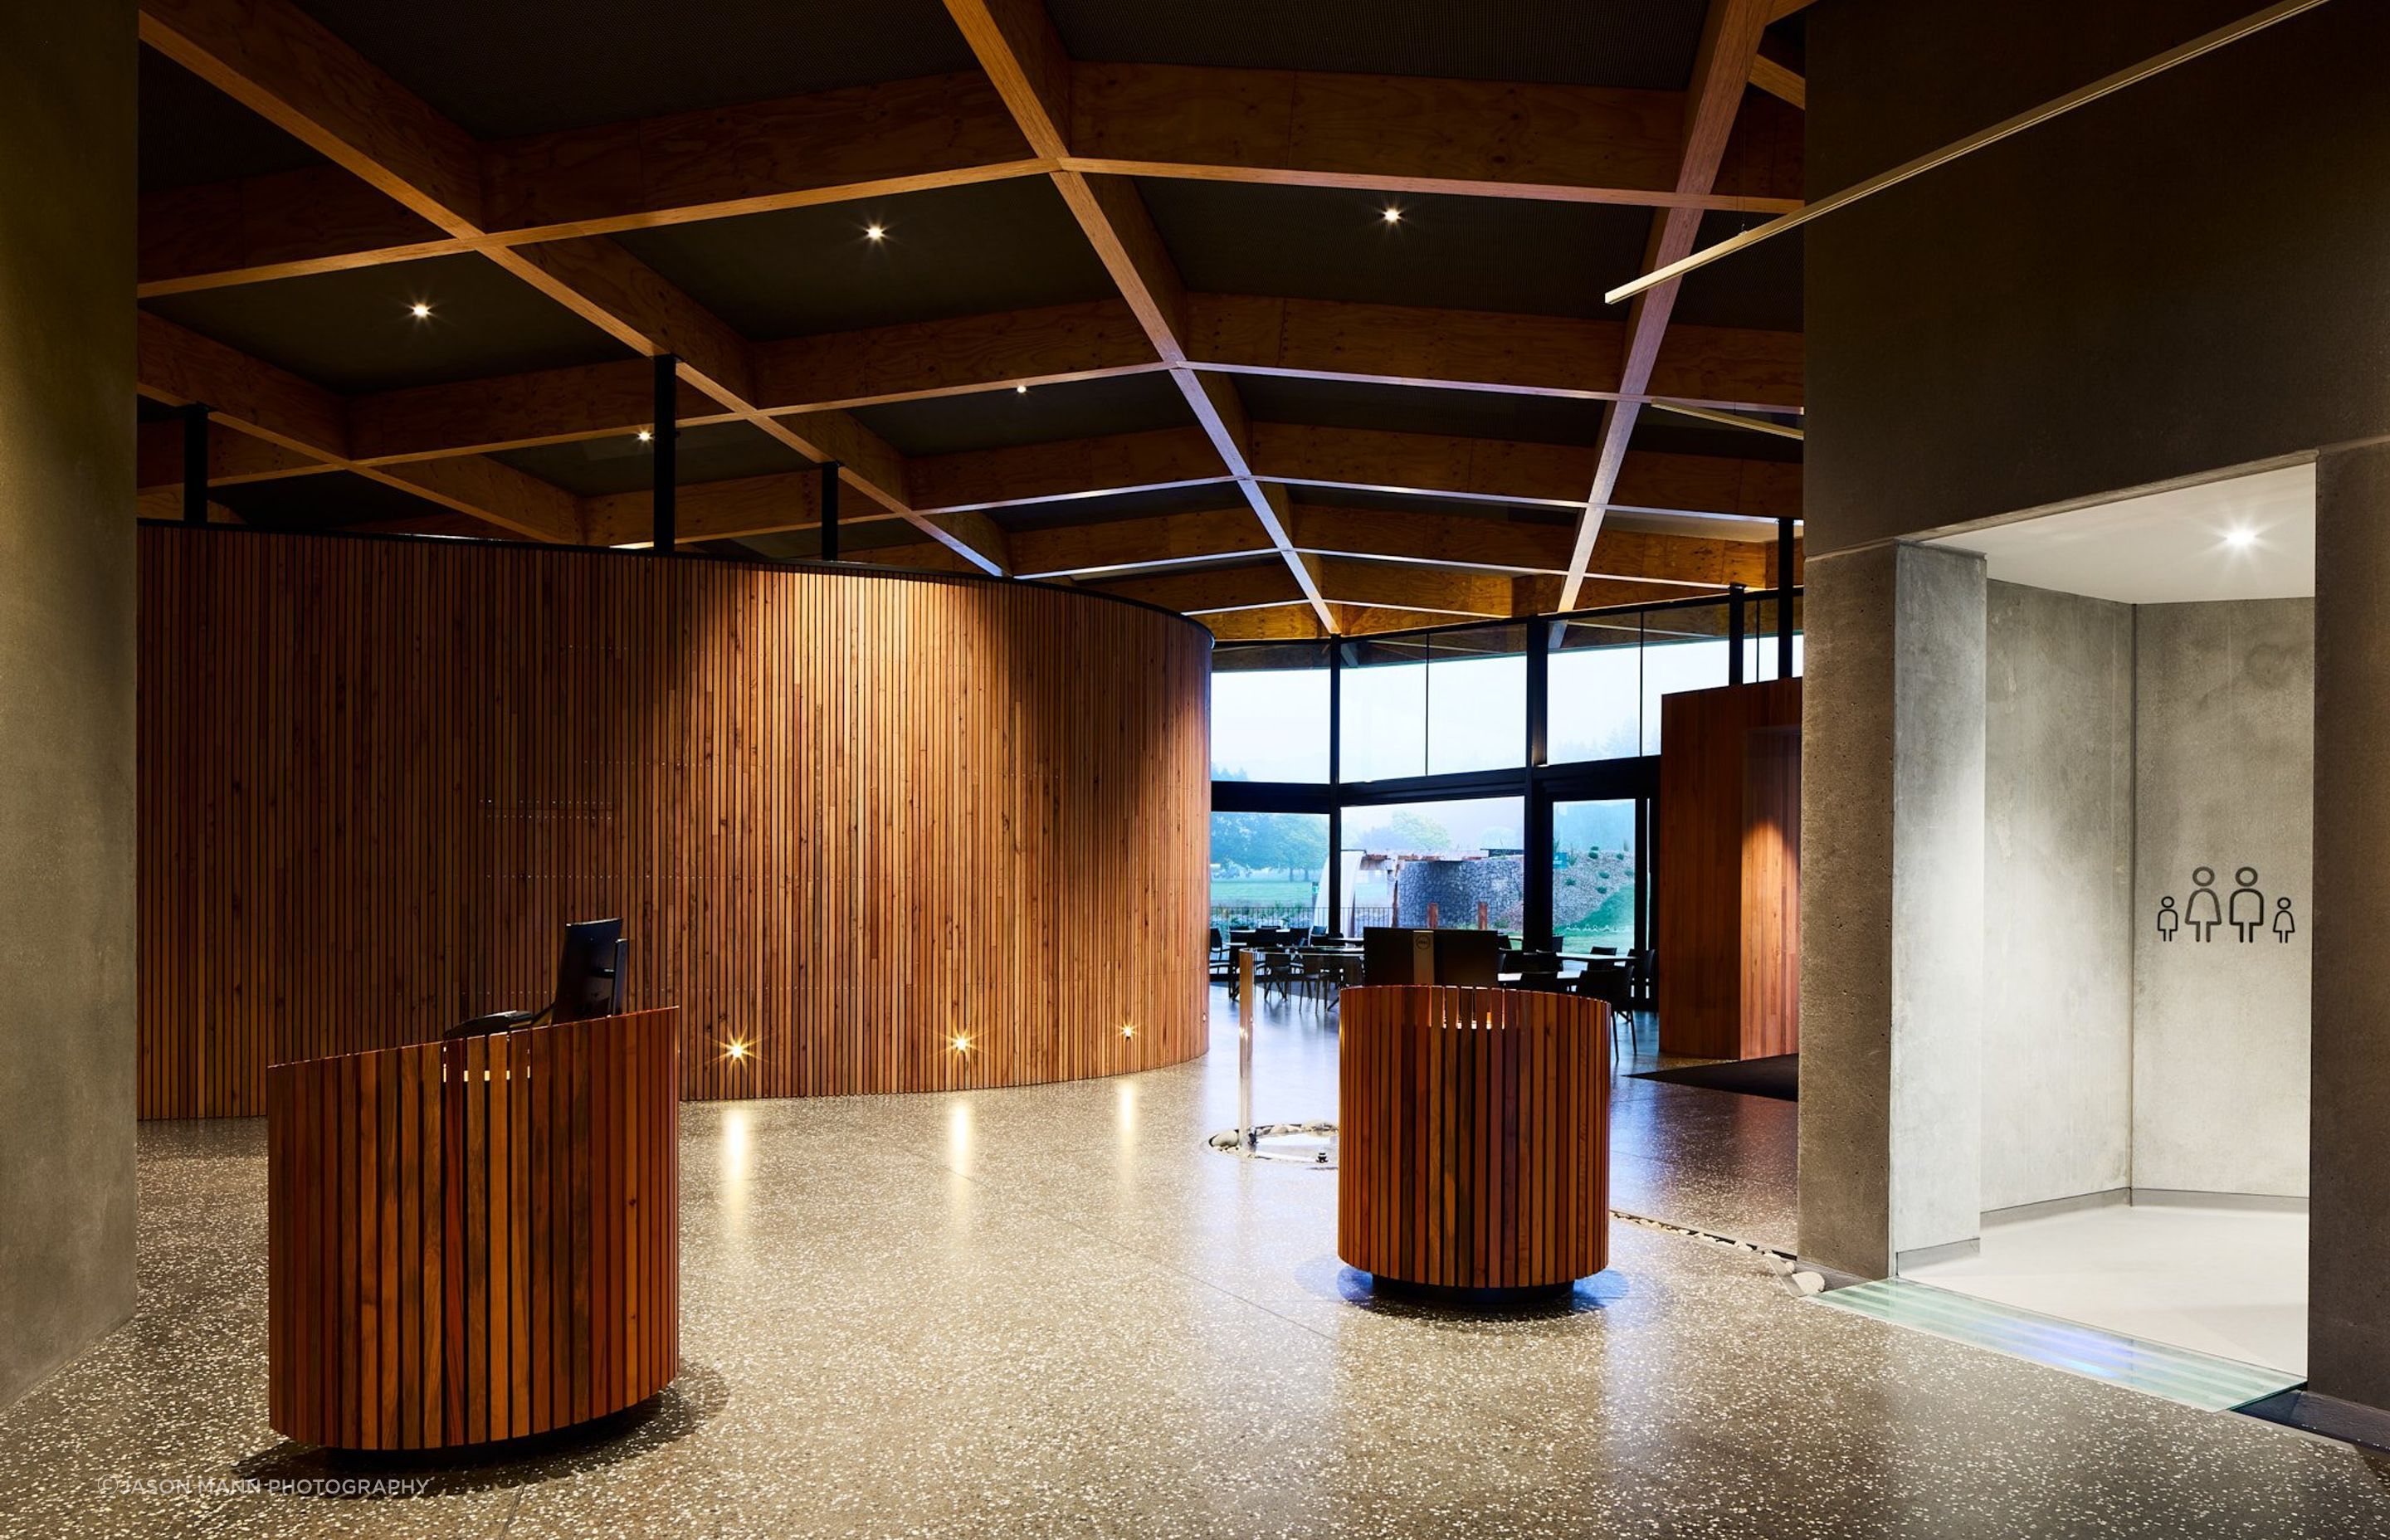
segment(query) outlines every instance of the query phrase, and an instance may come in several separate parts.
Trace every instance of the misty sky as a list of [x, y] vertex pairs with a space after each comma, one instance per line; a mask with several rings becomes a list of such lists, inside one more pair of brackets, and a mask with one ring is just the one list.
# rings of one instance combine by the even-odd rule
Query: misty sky
[[[1344, 669], [1343, 775], [1346, 781], [1517, 766], [1524, 762], [1525, 660], [1513, 656]], [[1561, 764], [1658, 752], [1661, 696], [1679, 690], [1721, 686], [1728, 681], [1727, 642], [1695, 640], [1625, 647], [1556, 650], [1550, 658], [1549, 762]], [[1327, 779], [1328, 671], [1321, 670], [1225, 672], [1214, 675], [1213, 723], [1214, 775], [1250, 779], [1321, 782]], [[1775, 651], [1772, 636], [1747, 639], [1747, 678], [1773, 677]], [[1796, 673], [1802, 652], [1795, 635]]]

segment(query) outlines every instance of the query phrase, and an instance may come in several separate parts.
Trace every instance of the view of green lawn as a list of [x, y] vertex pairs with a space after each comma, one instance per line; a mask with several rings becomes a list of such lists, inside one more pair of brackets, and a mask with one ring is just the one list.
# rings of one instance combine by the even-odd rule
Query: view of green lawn
[[1258, 905], [1309, 905], [1316, 898], [1316, 884], [1309, 879], [1291, 879], [1263, 876], [1227, 877], [1214, 875], [1210, 882], [1213, 904]]

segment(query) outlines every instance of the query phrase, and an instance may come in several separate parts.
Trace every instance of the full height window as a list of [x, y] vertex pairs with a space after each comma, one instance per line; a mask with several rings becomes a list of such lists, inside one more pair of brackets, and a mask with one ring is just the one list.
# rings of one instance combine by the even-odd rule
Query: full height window
[[1219, 780], [1323, 783], [1329, 779], [1330, 693], [1328, 662], [1324, 648], [1314, 645], [1223, 648], [1215, 653], [1212, 701], [1213, 778]]

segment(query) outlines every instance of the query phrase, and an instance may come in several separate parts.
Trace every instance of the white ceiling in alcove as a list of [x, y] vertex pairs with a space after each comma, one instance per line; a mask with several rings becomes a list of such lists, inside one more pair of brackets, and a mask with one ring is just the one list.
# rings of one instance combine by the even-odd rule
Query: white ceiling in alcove
[[1982, 553], [1990, 579], [2134, 604], [2313, 597], [2315, 561], [2315, 468], [2311, 463], [2127, 498], [1940, 538], [1931, 544]]

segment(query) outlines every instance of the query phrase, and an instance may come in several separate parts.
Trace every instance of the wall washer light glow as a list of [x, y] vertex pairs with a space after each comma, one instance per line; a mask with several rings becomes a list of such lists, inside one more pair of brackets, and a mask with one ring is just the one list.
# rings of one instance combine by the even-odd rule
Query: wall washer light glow
[[1121, 1034], [1124, 1039], [1133, 1038], [1135, 1031], [1134, 1025], [1128, 1024], [1124, 1024], [1121, 1029]]
[[2247, 549], [2256, 545], [2258, 536], [2255, 530], [2244, 526], [2228, 530], [2223, 536], [2224, 543], [2227, 546], [2236, 549]]
[[1401, 210], [1397, 206], [1388, 205], [1382, 211], [1381, 217], [1386, 224], [1391, 225], [1398, 224], [1403, 217]]
[[1014, 387], [1016, 394], [1026, 394], [1028, 391], [1028, 387], [1024, 384], [1018, 384]]
[[867, 238], [876, 242], [883, 239], [886, 233], [884, 227], [877, 223], [866, 226], [865, 234]]
[[968, 1051], [970, 1045], [970, 1040], [967, 1036], [958, 1034], [952, 1039], [952, 1046], [956, 1051], [960, 1052]]
[[733, 1060], [743, 1060], [747, 1056], [748, 1051], [746, 1044], [739, 1041], [734, 1041], [727, 1045], [726, 1051], [726, 1057]]
[[636, 434], [637, 442], [644, 443], [652, 442], [654, 432], [649, 429], [639, 429]]
[[428, 302], [418, 301], [412, 303], [409, 308], [410, 314], [415, 319], [421, 320], [430, 318], [432, 310]]

